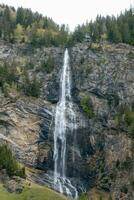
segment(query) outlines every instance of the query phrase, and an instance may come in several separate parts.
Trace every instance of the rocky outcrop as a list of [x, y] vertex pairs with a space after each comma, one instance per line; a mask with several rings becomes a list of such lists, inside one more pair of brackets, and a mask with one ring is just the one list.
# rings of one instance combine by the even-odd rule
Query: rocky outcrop
[[[70, 57], [70, 62], [72, 74], [72, 87], [73, 105], [77, 117], [76, 121], [77, 127], [73, 137], [68, 130], [67, 141], [67, 150], [67, 175], [77, 187], [80, 193], [95, 187], [100, 191], [106, 191], [106, 198], [110, 194], [115, 200], [123, 198], [126, 200], [132, 200], [134, 194], [132, 193], [134, 181], [133, 148], [134, 143], [132, 131], [126, 121], [126, 112], [130, 111], [133, 112], [134, 98], [134, 73], [133, 68], [134, 48], [128, 45], [122, 44], [115, 45], [107, 43], [99, 44], [81, 43], [69, 49]], [[63, 49], [59, 48], [34, 48], [31, 46], [22, 44], [16, 45], [11, 45], [1, 42], [0, 58], [0, 62], [6, 61], [11, 62], [14, 60], [22, 66], [25, 66], [30, 76], [36, 75], [42, 82], [41, 94], [39, 98], [26, 97], [21, 94], [14, 98], [5, 98], [1, 92], [0, 99], [0, 142], [5, 142], [9, 143], [18, 160], [29, 166], [40, 169], [42, 171], [31, 173], [29, 179], [51, 186], [52, 171], [54, 166], [53, 161], [53, 128], [54, 122], [55, 106], [59, 98], [59, 81], [61, 69], [63, 61]], [[48, 59], [49, 55], [54, 58], [55, 66], [53, 70], [49, 73], [41, 70], [41, 64]], [[34, 64], [33, 68], [27, 66], [28, 61]], [[75, 136], [75, 146], [73, 142]]]
[[8, 192], [12, 193], [14, 192], [18, 194], [22, 192], [24, 188], [24, 183], [26, 182], [25, 179], [23, 179], [17, 176], [9, 177], [6, 172], [6, 170], [2, 169], [4, 170], [0, 170], [0, 183], [2, 183], [4, 187], [5, 187]]
[[[134, 95], [134, 71], [133, 67], [134, 55], [134, 48], [128, 45], [123, 44], [113, 45], [108, 43], [102, 44], [93, 44], [86, 43], [82, 44], [79, 44], [70, 49], [71, 62], [73, 82], [74, 84], [72, 89], [74, 98], [81, 110], [81, 112], [87, 116], [89, 120], [88, 131], [82, 130], [82, 141], [79, 131], [78, 136], [78, 144], [80, 151], [83, 151], [80, 173], [82, 178], [85, 175], [84, 179], [88, 185], [87, 187], [91, 187], [95, 186], [99, 189], [112, 193], [114, 199], [133, 199], [134, 197], [133, 191], [134, 169], [133, 161], [134, 157], [133, 152], [133, 131], [130, 133], [128, 125], [126, 122], [126, 109], [133, 111]], [[88, 97], [91, 103], [89, 103], [90, 109], [93, 110], [93, 115], [89, 116], [83, 108], [81, 103], [83, 98]], [[81, 142], [83, 146], [79, 146]], [[85, 173], [81, 173], [83, 169]], [[77, 162], [75, 166], [78, 166]]]
[[[42, 101], [38, 99], [33, 99], [25, 97], [21, 99], [19, 99], [13, 103], [9, 100], [5, 100], [1, 102], [0, 111], [0, 136], [1, 140], [0, 141], [5, 141], [11, 145], [16, 155], [17, 159], [26, 164], [27, 165], [37, 167], [38, 161], [44, 159], [48, 159], [49, 150], [50, 149], [46, 146], [42, 148], [41, 144], [47, 137], [52, 118], [52, 107], [49, 103]], [[44, 148], [44, 154], [43, 156], [41, 152]], [[44, 108], [47, 107], [47, 109]]]
[[[22, 71], [26, 70], [30, 78], [36, 76], [37, 80], [41, 82], [41, 93], [39, 98], [35, 98], [26, 96], [22, 93], [16, 92], [17, 96], [12, 94], [8, 95], [9, 98], [5, 97], [0, 88], [0, 142], [6, 141], [11, 145], [17, 157], [17, 159], [24, 163], [33, 167], [37, 167], [41, 168], [46, 169], [53, 165], [52, 147], [53, 145], [51, 141], [50, 133], [51, 125], [53, 121], [54, 111], [54, 106], [52, 104], [58, 101], [59, 95], [59, 75], [63, 60], [63, 48], [34, 48], [33, 46], [24, 44], [11, 44], [1, 41], [0, 42], [0, 64], [7, 63], [7, 65], [14, 64], [17, 70], [17, 78], [18, 84], [23, 83], [23, 75]], [[44, 65], [51, 56], [53, 63], [52, 69], [49, 73], [45, 70]]]

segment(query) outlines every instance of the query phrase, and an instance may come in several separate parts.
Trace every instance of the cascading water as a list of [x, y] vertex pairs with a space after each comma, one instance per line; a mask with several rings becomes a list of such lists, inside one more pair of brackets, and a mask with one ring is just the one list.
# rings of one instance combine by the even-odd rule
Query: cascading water
[[[55, 189], [62, 193], [66, 194], [71, 197], [77, 199], [78, 195], [77, 189], [72, 185], [70, 180], [66, 177], [66, 160], [67, 136], [67, 128], [73, 134], [74, 131], [75, 133], [76, 125], [75, 118], [75, 113], [73, 110], [73, 106], [71, 96], [71, 80], [70, 75], [69, 56], [68, 51], [66, 48], [64, 55], [64, 61], [60, 82], [60, 89], [61, 93], [60, 94], [60, 98], [56, 108], [55, 122], [54, 137], [54, 183]], [[68, 116], [67, 112], [68, 113], [70, 114]]]

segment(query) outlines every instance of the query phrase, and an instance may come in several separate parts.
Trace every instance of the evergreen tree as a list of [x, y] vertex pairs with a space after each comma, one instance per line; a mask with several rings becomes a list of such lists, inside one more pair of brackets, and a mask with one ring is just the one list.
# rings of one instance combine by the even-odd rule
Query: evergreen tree
[[124, 23], [122, 30], [122, 41], [125, 43], [129, 43], [130, 41], [130, 34], [129, 25], [126, 23]]
[[24, 23], [24, 12], [22, 7], [21, 7], [17, 9], [16, 18], [16, 24], [18, 24], [23, 25]]
[[132, 9], [128, 10], [127, 12], [127, 10], [123, 13], [121, 13], [116, 19], [114, 16], [110, 17], [110, 16], [105, 17], [97, 16], [95, 21], [94, 22], [90, 21], [90, 22], [85, 24], [85, 25], [78, 26], [72, 35], [70, 39], [69, 43], [74, 42], [80, 42], [84, 41], [85, 35], [88, 34], [92, 40], [92, 41], [96, 42], [100, 42], [102, 40], [107, 40], [111, 42], [117, 43], [122, 42], [134, 45], [134, 17]]
[[17, 24], [16, 29], [14, 31], [14, 37], [15, 41], [20, 42], [24, 42], [25, 40], [25, 35], [23, 26], [19, 24]]
[[25, 178], [25, 170], [24, 166], [23, 168], [20, 167], [12, 153], [8, 146], [5, 143], [4, 145], [0, 145], [0, 169], [6, 169], [7, 172], [9, 176], [15, 175], [20, 176], [24, 178]]

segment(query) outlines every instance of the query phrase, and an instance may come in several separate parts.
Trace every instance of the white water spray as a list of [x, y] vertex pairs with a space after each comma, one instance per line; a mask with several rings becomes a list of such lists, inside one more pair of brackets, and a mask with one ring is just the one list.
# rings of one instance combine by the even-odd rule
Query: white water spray
[[[60, 87], [61, 92], [59, 101], [56, 108], [55, 122], [54, 137], [54, 181], [55, 189], [62, 193], [66, 194], [71, 197], [77, 199], [78, 197], [78, 193], [76, 188], [72, 185], [70, 180], [66, 177], [66, 148], [67, 146], [66, 141], [66, 137], [67, 129], [69, 129], [73, 135], [73, 130], [77, 129], [76, 128], [76, 124], [75, 122], [76, 116], [75, 118], [75, 113], [73, 110], [73, 108], [71, 96], [71, 83], [69, 61], [69, 56], [68, 51], [66, 48], [64, 55], [64, 61], [60, 82]], [[69, 113], [69, 118], [68, 116]]]

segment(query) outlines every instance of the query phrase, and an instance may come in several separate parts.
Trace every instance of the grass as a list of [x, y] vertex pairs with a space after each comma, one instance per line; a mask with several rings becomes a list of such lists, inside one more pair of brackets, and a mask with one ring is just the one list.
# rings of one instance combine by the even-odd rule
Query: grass
[[31, 186], [28, 186], [26, 185], [22, 193], [21, 194], [11, 193], [7, 192], [7, 191], [2, 185], [1, 183], [0, 185], [0, 200], [70, 200], [68, 199], [60, 194], [59, 194], [52, 190], [42, 186], [32, 183], [31, 182]]

